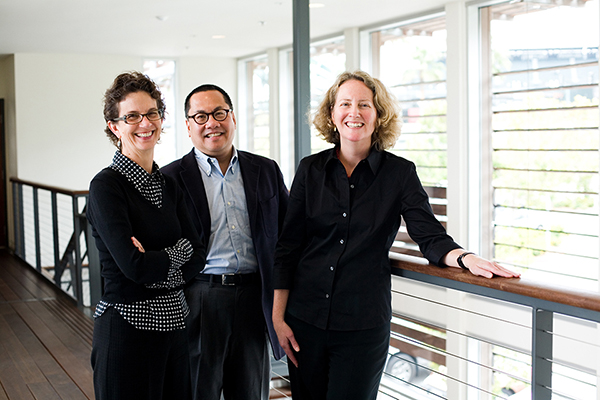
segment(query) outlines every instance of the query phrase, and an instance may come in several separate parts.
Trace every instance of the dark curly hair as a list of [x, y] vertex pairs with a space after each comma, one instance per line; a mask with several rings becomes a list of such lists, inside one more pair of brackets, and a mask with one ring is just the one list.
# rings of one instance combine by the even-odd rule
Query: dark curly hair
[[[106, 122], [119, 118], [119, 103], [124, 100], [126, 96], [132, 93], [143, 91], [149, 94], [157, 103], [157, 108], [164, 114], [165, 106], [163, 97], [157, 84], [152, 81], [147, 75], [137, 71], [123, 73], [117, 76], [110, 87], [106, 90], [103, 101], [104, 103], [104, 117]], [[118, 139], [108, 126], [105, 126], [105, 132], [112, 144], [118, 148]]]
[[339, 87], [346, 82], [350, 80], [356, 80], [364, 83], [373, 92], [374, 105], [377, 112], [377, 118], [374, 131], [372, 135], [372, 141], [371, 146], [378, 150], [384, 150], [393, 147], [401, 133], [401, 119], [396, 101], [394, 97], [387, 89], [382, 82], [363, 71], [358, 70], [353, 72], [345, 72], [340, 74], [332, 86], [326, 93], [314, 116], [313, 123], [319, 134], [324, 140], [335, 145], [339, 145], [340, 141], [339, 133], [336, 128], [331, 118], [331, 113], [336, 100]]

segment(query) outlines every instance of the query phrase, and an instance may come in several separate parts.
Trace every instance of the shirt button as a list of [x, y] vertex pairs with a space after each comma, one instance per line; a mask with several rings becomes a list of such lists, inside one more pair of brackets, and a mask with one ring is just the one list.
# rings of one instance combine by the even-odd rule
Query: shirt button
[[235, 225], [233, 225], [232, 224], [231, 229], [235, 229]]
[[330, 270], [333, 271], [334, 269], [334, 267], [332, 266], [330, 266]]
[[342, 215], [344, 216], [342, 217], [346, 217], [347, 215], [348, 214], [344, 212]]
[[344, 240], [342, 238], [340, 241], [340, 244], [344, 245], [342, 244], [344, 244]]
[[353, 185], [355, 184], [351, 184], [350, 187], [352, 189], [354, 189], [355, 186]]
[[329, 298], [329, 294], [326, 294], [325, 297], [328, 298]]

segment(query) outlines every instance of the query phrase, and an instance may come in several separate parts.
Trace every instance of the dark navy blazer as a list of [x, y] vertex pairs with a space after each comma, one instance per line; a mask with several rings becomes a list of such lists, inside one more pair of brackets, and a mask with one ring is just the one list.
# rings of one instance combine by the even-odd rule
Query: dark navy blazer
[[[238, 158], [243, 179], [249, 217], [249, 221], [262, 284], [262, 306], [264, 316], [275, 358], [279, 359], [285, 354], [279, 344], [272, 322], [273, 294], [273, 270], [275, 249], [279, 233], [281, 229], [288, 203], [288, 191], [284, 183], [282, 174], [277, 164], [274, 160], [247, 152], [238, 150]], [[190, 215], [197, 230], [203, 233], [203, 237], [207, 244], [210, 233], [211, 222], [209, 209], [203, 182], [195, 156], [194, 148], [190, 153], [162, 168], [162, 172], [176, 179], [178, 183], [185, 193], [186, 201]]]

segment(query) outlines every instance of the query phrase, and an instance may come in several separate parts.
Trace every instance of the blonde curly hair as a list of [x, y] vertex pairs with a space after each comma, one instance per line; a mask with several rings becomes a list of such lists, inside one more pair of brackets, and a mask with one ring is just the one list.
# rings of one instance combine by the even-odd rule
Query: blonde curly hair
[[372, 141], [371, 146], [378, 150], [384, 150], [393, 147], [400, 135], [401, 131], [401, 119], [399, 109], [395, 98], [379, 80], [370, 76], [368, 73], [359, 70], [352, 72], [345, 72], [339, 75], [335, 82], [327, 91], [313, 118], [313, 123], [319, 134], [324, 140], [337, 146], [340, 142], [339, 134], [332, 120], [331, 115], [336, 99], [339, 87], [347, 81], [352, 80], [362, 81], [373, 93], [374, 106], [377, 112], [377, 118], [372, 136]]

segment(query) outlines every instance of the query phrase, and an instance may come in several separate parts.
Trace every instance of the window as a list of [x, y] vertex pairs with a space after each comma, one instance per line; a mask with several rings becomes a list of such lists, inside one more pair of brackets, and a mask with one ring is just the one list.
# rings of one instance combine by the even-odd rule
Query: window
[[269, 120], [269, 70], [267, 56], [263, 56], [249, 60], [245, 60], [240, 63], [240, 74], [243, 74], [242, 80], [245, 84], [240, 92], [239, 106], [240, 110], [236, 114], [240, 116], [239, 135], [240, 133], [240, 146], [245, 150], [271, 158]]
[[[325, 93], [334, 82], [338, 75], [345, 71], [345, 50], [343, 37], [337, 37], [313, 43], [310, 48], [310, 55], [311, 115], [319, 105]], [[287, 185], [290, 186], [295, 171], [294, 152], [294, 119], [293, 86], [292, 49], [280, 52], [280, 91], [281, 95], [279, 108], [280, 112], [281, 150], [281, 161], [280, 165]], [[332, 146], [319, 137], [311, 122], [311, 153], [315, 153]]]
[[[311, 93], [311, 114], [312, 116], [323, 99], [326, 92], [332, 85], [340, 73], [345, 72], [345, 63], [346, 59], [345, 55], [344, 40], [343, 36], [332, 39], [312, 44], [310, 48], [310, 71]], [[327, 148], [333, 147], [332, 145], [326, 142], [318, 136], [316, 131], [311, 123], [311, 153], [316, 153]]]
[[[446, 118], [446, 40], [445, 17], [435, 16], [428, 19], [399, 24], [370, 32], [368, 41], [371, 45], [373, 76], [378, 77], [393, 93], [399, 102], [403, 118], [402, 133], [392, 152], [415, 163], [421, 180], [430, 197], [434, 212], [445, 227], [446, 220], [447, 151]], [[392, 251], [418, 256], [422, 256], [417, 246], [408, 235], [403, 221]]]
[[417, 165], [420, 178], [425, 186], [446, 186], [447, 177], [446, 168], [446, 36], [444, 16], [392, 27], [370, 33], [371, 39], [374, 61], [373, 75], [379, 78], [394, 94], [399, 101], [403, 117], [402, 134], [394, 149], [395, 153], [412, 161]]
[[529, 270], [529, 274], [541, 274], [558, 282], [596, 290], [598, 286], [598, 59], [598, 0], [569, 2], [562, 5], [552, 2], [512, 2], [481, 8], [482, 38], [489, 41], [489, 62], [484, 61], [484, 80], [491, 78], [491, 86], [484, 95], [484, 113], [491, 116], [489, 125], [482, 135], [491, 137], [489, 149], [492, 163], [491, 182], [493, 193], [493, 207], [490, 211], [493, 228], [493, 253], [496, 260], [508, 265]]
[[159, 86], [165, 102], [166, 110], [165, 118], [162, 126], [163, 130], [159, 144], [155, 149], [154, 160], [161, 167], [169, 163], [177, 158], [176, 112], [175, 93], [175, 61], [171, 60], [145, 60], [143, 66], [144, 73], [148, 76]]

